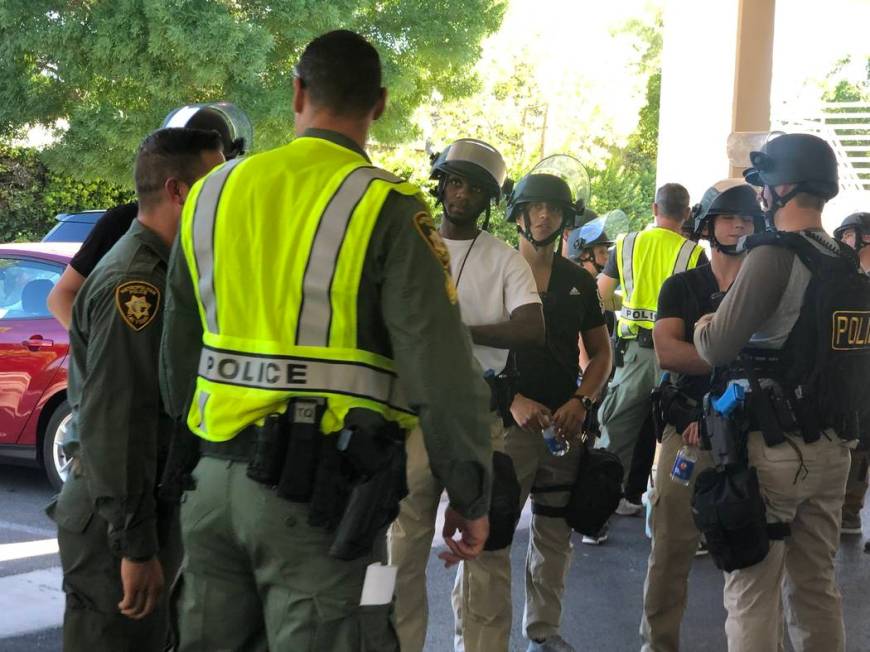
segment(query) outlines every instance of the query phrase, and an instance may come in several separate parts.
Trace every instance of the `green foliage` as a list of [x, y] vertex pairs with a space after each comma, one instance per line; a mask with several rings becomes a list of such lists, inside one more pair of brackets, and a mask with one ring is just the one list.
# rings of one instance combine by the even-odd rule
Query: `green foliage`
[[80, 181], [68, 176], [49, 171], [33, 150], [0, 145], [0, 241], [37, 241], [55, 224], [54, 217], [57, 213], [108, 207], [132, 200], [132, 194], [128, 191], [100, 180]]
[[480, 40], [498, 28], [504, 11], [503, 0], [330, 0], [244, 0], [189, 1], [185, 0], [112, 0], [57, 3], [51, 0], [0, 0], [0, 135], [8, 137], [33, 124], [51, 125], [62, 118], [69, 126], [57, 144], [45, 153], [51, 167], [81, 177], [100, 177], [129, 185], [132, 156], [145, 134], [157, 127], [171, 109], [185, 103], [223, 99], [235, 102], [249, 114], [255, 127], [255, 148], [263, 150], [287, 141], [292, 133], [292, 68], [305, 44], [318, 34], [337, 28], [353, 29], [368, 37], [381, 52], [391, 107], [375, 129], [374, 136], [385, 143], [407, 140], [415, 133], [410, 118], [415, 108], [435, 91], [445, 98], [457, 98], [472, 92], [478, 83], [472, 66], [480, 56]]

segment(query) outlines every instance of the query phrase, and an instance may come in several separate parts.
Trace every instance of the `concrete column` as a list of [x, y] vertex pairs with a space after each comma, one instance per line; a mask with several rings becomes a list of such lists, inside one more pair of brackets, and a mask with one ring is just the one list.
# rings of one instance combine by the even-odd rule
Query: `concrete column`
[[727, 137], [734, 131], [758, 131], [769, 129], [770, 84], [773, 40], [774, 0], [665, 0], [662, 65], [663, 63], [657, 185], [675, 180], [688, 188], [693, 202], [699, 200], [704, 190], [717, 180], [733, 175], [726, 148]]
[[[770, 130], [770, 102], [775, 16], [775, 0], [739, 0], [733, 101], [732, 106], [732, 132], [763, 132]], [[742, 169], [748, 165], [748, 161], [741, 161], [731, 168], [731, 177], [741, 176]]]

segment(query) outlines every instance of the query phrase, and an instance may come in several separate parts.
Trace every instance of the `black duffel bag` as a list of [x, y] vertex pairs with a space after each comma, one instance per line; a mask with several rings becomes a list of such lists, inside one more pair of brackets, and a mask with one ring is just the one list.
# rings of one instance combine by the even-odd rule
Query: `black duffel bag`
[[605, 449], [589, 448], [585, 447], [580, 459], [577, 478], [573, 485], [532, 488], [532, 494], [570, 491], [567, 506], [558, 508], [533, 503], [532, 512], [537, 515], [564, 518], [569, 526], [581, 535], [594, 536], [598, 534], [612, 515], [623, 495], [622, 484], [624, 469], [618, 457]]

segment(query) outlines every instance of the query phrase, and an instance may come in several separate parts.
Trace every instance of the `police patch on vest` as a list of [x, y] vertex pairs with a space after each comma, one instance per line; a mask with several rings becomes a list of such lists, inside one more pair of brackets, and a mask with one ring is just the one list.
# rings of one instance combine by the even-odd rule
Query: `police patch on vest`
[[133, 330], [140, 331], [153, 321], [159, 310], [161, 294], [159, 289], [150, 283], [142, 281], [133, 281], [124, 283], [116, 287], [115, 294], [116, 307], [123, 321]]
[[847, 350], [870, 349], [870, 311], [835, 311], [832, 316], [832, 350]]
[[427, 212], [421, 211], [414, 216], [414, 224], [418, 231], [443, 267], [446, 276], [445, 289], [449, 299], [452, 304], [456, 304], [458, 300], [458, 293], [450, 271], [450, 259], [449, 252], [440, 235], [437, 230], [431, 217]]

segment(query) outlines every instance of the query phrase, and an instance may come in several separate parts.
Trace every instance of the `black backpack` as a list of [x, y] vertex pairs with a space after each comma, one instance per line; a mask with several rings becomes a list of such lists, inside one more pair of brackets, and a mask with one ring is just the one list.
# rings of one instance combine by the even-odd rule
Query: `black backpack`
[[591, 449], [584, 446], [585, 450], [580, 459], [577, 478], [574, 484], [548, 487], [532, 488], [532, 494], [565, 491], [571, 491], [567, 505], [561, 508], [546, 506], [533, 502], [532, 510], [534, 514], [552, 517], [562, 517], [572, 529], [583, 535], [594, 536], [598, 534], [617, 507], [622, 496], [623, 466], [616, 455], [603, 449]]
[[[775, 232], [755, 236], [747, 243], [750, 247], [765, 244], [785, 246], [794, 252], [813, 275], [805, 293], [801, 313], [783, 349], [780, 361], [784, 384], [793, 396], [790, 402], [807, 441], [815, 441], [826, 427], [834, 428], [841, 437], [848, 440], [855, 439], [870, 427], [870, 403], [867, 399], [867, 389], [870, 385], [870, 278], [861, 271], [854, 251], [846, 245], [834, 243], [811, 231], [800, 233]], [[823, 254], [810, 239], [827, 248], [833, 255]]]

